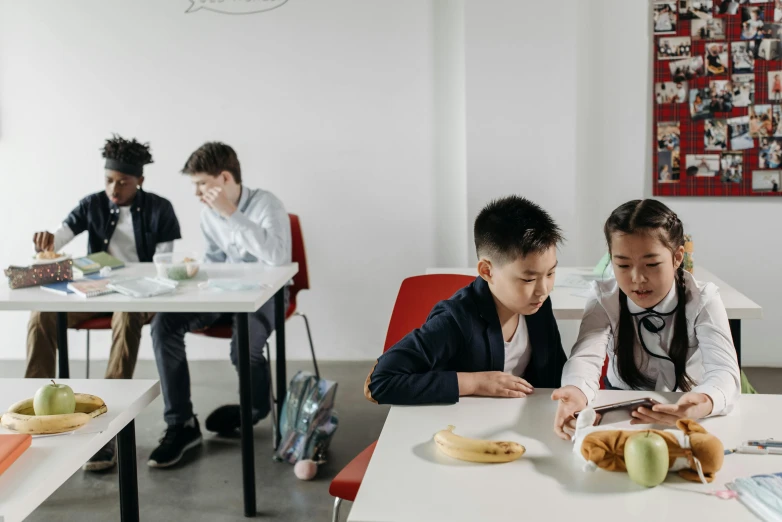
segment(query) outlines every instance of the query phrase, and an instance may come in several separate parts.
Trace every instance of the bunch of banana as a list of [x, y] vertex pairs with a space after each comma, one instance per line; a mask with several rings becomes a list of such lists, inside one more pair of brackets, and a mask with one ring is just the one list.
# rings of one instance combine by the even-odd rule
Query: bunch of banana
[[10, 430], [20, 433], [35, 435], [63, 433], [76, 430], [86, 424], [90, 419], [107, 412], [107, 408], [103, 400], [97, 396], [75, 393], [76, 410], [73, 414], [55, 415], [44, 415], [38, 416], [34, 415], [33, 399], [31, 398], [20, 401], [12, 405], [6, 413], [0, 419], [0, 425]]
[[434, 440], [438, 449], [450, 457], [471, 462], [491, 463], [510, 462], [519, 458], [526, 452], [525, 447], [515, 442], [490, 441], [466, 438], [453, 433], [454, 426], [449, 425], [447, 429], [437, 432], [434, 436]]

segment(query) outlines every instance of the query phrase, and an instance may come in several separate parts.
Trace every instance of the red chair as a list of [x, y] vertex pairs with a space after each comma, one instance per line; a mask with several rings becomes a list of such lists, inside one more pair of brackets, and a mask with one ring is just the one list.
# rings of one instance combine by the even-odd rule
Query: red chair
[[605, 388], [605, 380], [607, 375], [607, 371], [609, 363], [609, 359], [607, 355], [606, 356], [603, 367], [602, 366], [601, 376], [599, 384], [599, 389], [604, 390]]
[[[78, 331], [81, 330], [86, 330], [86, 378], [89, 379], [90, 375], [90, 332], [93, 330], [112, 330], [112, 316], [106, 316], [104, 317], [96, 317], [82, 322], [71, 328]], [[149, 324], [149, 320], [148, 322], [144, 324]]]
[[[384, 353], [411, 331], [422, 326], [435, 304], [442, 300], [447, 299], [474, 280], [473, 276], [446, 274], [433, 274], [407, 278], [402, 283], [391, 316], [384, 347]], [[332, 516], [332, 522], [338, 522], [340, 506], [343, 500], [354, 501], [357, 494], [376, 445], [377, 441], [365, 449], [337, 474], [330, 484], [329, 492], [335, 499]]]

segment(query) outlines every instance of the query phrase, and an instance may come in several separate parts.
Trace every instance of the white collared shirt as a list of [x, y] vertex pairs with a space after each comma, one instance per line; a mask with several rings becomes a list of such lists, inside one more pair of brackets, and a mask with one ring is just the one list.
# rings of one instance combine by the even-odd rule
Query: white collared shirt
[[[689, 343], [686, 371], [696, 385], [691, 391], [708, 395], [713, 401], [712, 416], [729, 413], [740, 394], [740, 373], [727, 315], [715, 284], [698, 282], [689, 273], [685, 273], [687, 300], [685, 310]], [[612, 386], [623, 389], [631, 389], [619, 377], [613, 349], [617, 333], [620, 313], [619, 289], [615, 280], [593, 282], [591, 294], [587, 301], [577, 341], [563, 370], [562, 386], [571, 385], [578, 387], [591, 403], [600, 387], [599, 381], [606, 354], [609, 359], [607, 378]], [[643, 373], [656, 382], [655, 391], [674, 391], [676, 384], [674, 366], [671, 361], [648, 355], [640, 344], [638, 322], [634, 319], [636, 333], [635, 354], [636, 363]], [[656, 334], [640, 328], [646, 348], [653, 354], [667, 357], [673, 334], [674, 315], [666, 316], [664, 328]], [[675, 311], [677, 304], [676, 284], [654, 310], [663, 314]], [[628, 298], [627, 303], [631, 314], [645, 311]]]
[[224, 218], [216, 211], [208, 207], [203, 209], [201, 216], [201, 228], [207, 247], [205, 258], [207, 262], [218, 263], [241, 263], [260, 262], [273, 266], [285, 265], [291, 262], [292, 246], [290, 219], [281, 201], [270, 192], [259, 189], [251, 189], [242, 185], [237, 211], [228, 218]]

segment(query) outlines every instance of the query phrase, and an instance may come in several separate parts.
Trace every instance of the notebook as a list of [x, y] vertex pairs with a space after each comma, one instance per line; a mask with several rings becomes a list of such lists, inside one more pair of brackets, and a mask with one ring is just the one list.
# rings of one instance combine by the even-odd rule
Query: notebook
[[32, 438], [29, 434], [0, 434], [0, 475], [11, 466], [26, 449], [30, 447]]
[[79, 297], [95, 297], [111, 293], [114, 291], [106, 287], [111, 281], [107, 278], [105, 279], [96, 279], [71, 282], [66, 287]]
[[123, 268], [125, 265], [122, 261], [112, 256], [106, 252], [97, 252], [84, 257], [73, 260], [73, 267], [86, 275], [95, 273], [100, 271], [101, 268], [108, 267], [115, 269]]
[[[61, 295], [70, 295], [75, 292], [67, 287], [74, 281], [63, 281], [44, 285], [40, 286], [43, 290]], [[100, 275], [94, 274], [93, 275], [87, 276], [86, 279], [95, 280], [100, 279]]]

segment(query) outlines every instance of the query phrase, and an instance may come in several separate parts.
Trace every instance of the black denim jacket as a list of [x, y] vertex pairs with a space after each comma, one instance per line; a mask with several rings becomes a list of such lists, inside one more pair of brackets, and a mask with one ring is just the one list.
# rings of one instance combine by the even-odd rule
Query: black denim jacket
[[[155, 194], [139, 190], [131, 206], [131, 211], [137, 252], [140, 262], [151, 262], [156, 249], [157, 244], [181, 239], [180, 227], [172, 205], [169, 201]], [[88, 250], [90, 254], [107, 250], [119, 216], [119, 207], [109, 200], [104, 191], [84, 197], [64, 221], [75, 235], [88, 231]]]

